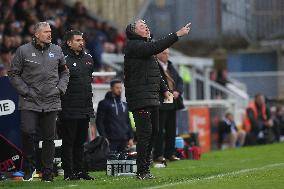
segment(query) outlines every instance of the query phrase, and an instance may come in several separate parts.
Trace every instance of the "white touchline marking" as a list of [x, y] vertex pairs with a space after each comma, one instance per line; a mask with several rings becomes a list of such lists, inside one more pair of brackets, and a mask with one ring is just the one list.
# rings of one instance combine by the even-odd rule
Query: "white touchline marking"
[[271, 164], [261, 167], [246, 169], [242, 169], [242, 170], [225, 173], [214, 175], [208, 177], [193, 179], [191, 179], [179, 182], [166, 184], [157, 186], [143, 188], [146, 189], [157, 189], [161, 188], [172, 187], [177, 185], [184, 184], [192, 183], [203, 180], [209, 180], [217, 178], [221, 178], [227, 176], [232, 176], [241, 174], [246, 173], [253, 171], [263, 170], [264, 169], [271, 168], [279, 166], [284, 166], [284, 163], [278, 163], [274, 164]]
[[76, 187], [80, 185], [68, 185], [66, 186], [56, 187], [53, 189], [62, 189], [67, 188]]

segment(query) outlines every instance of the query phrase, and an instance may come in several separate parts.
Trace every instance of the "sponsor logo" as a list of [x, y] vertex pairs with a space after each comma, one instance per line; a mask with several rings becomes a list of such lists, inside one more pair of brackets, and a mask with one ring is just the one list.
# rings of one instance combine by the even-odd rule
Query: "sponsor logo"
[[51, 52], [49, 52], [49, 57], [53, 58], [54, 56], [55, 55]]
[[13, 113], [15, 110], [15, 103], [13, 101], [9, 100], [1, 100], [0, 103], [0, 116], [8, 115]]
[[20, 156], [18, 155], [14, 155], [14, 156], [2, 162], [0, 162], [0, 170], [6, 172], [11, 171], [16, 169], [16, 162], [14, 161], [20, 160]]

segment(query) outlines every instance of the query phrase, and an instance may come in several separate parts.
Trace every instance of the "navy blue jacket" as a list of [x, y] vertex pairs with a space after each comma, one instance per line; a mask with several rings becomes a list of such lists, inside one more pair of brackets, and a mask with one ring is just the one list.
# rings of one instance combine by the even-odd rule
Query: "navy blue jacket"
[[106, 95], [104, 100], [100, 101], [98, 105], [96, 123], [97, 129], [100, 135], [105, 137], [110, 140], [128, 140], [132, 138], [133, 138], [133, 133], [130, 122], [128, 108], [126, 103], [121, 101], [121, 97], [114, 97], [110, 91]]

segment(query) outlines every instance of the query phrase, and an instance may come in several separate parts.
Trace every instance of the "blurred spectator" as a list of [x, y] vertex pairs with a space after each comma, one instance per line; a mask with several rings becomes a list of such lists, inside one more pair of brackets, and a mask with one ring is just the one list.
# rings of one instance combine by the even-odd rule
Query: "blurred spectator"
[[11, 52], [8, 48], [2, 47], [0, 50], [0, 64], [1, 64], [7, 69], [9, 69], [11, 64], [12, 57], [12, 53]]
[[3, 64], [0, 64], [0, 77], [8, 76], [7, 75], [7, 70]]
[[120, 32], [122, 33], [118, 33], [115, 38], [114, 41], [116, 49], [115, 52], [116, 53], [120, 54], [123, 53], [126, 41], [126, 35], [125, 37], [124, 33]]
[[126, 150], [127, 146], [131, 147], [133, 144], [133, 133], [129, 117], [129, 114], [127, 104], [121, 100], [122, 86], [122, 82], [119, 80], [114, 80], [110, 83], [111, 91], [106, 94], [104, 100], [100, 101], [98, 105], [96, 123], [97, 129], [100, 135], [106, 137], [109, 142], [110, 146], [110, 150], [113, 151], [121, 152]]
[[87, 16], [87, 11], [85, 7], [82, 2], [78, 1], [77, 1], [74, 6], [69, 13], [71, 13], [68, 16], [71, 22], [72, 21], [79, 21], [83, 18]]
[[214, 68], [212, 71], [211, 69], [210, 76], [210, 80], [215, 81], [216, 81], [217, 77], [217, 72]]
[[226, 69], [222, 69], [217, 71], [217, 75], [216, 82], [223, 86], [227, 86], [225, 85], [229, 82], [228, 77], [228, 71]]
[[159, 116], [159, 130], [156, 137], [154, 145], [154, 151], [153, 155], [154, 157], [154, 161], [161, 163], [164, 161], [164, 158], [168, 159], [171, 161], [176, 161], [181, 159], [175, 156], [175, 152], [176, 152], [175, 148], [176, 126], [176, 111], [184, 108], [183, 101], [181, 96], [183, 92], [183, 81], [174, 67], [172, 62], [169, 59], [169, 49], [165, 49], [165, 50], [157, 55], [161, 75], [166, 84], [169, 89], [173, 94], [174, 98], [173, 103], [164, 103], [164, 97], [162, 94], [160, 99]]
[[102, 65], [102, 58], [101, 56], [104, 50], [104, 44], [106, 41], [106, 35], [102, 32], [100, 31], [96, 31], [93, 35], [89, 36], [86, 46], [88, 50], [89, 48], [89, 52], [92, 56], [96, 64], [96, 69], [100, 69]]
[[278, 106], [276, 109], [274, 120], [274, 131], [276, 139], [279, 143], [280, 140], [280, 137], [283, 136], [284, 136], [284, 108], [282, 106]]
[[34, 27], [35, 23], [27, 25], [25, 25], [25, 28], [24, 26], [22, 34], [23, 40], [24, 43], [28, 43], [28, 42], [32, 41], [32, 37], [34, 32]]
[[245, 138], [246, 134], [244, 130], [239, 130], [236, 126], [234, 119], [234, 117], [232, 113], [227, 113], [222, 121], [220, 121], [219, 126], [219, 143], [220, 147], [224, 147], [222, 146], [226, 145], [230, 148], [235, 148], [238, 143], [239, 146], [243, 146], [245, 141]]
[[246, 117], [244, 121], [244, 128], [247, 133], [246, 143], [247, 145], [264, 144], [273, 142], [275, 138], [273, 131], [273, 121], [271, 117], [271, 113], [269, 108], [266, 105], [265, 99], [263, 95], [261, 94], [257, 94], [252, 102], [250, 102], [248, 107], [246, 111]]

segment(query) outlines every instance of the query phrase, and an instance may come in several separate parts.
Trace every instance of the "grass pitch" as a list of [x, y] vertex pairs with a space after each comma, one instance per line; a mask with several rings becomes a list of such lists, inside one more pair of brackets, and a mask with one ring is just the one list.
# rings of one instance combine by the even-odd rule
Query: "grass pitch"
[[207, 154], [203, 154], [200, 161], [186, 160], [170, 163], [167, 168], [161, 169], [153, 168], [152, 172], [156, 179], [152, 180], [138, 180], [133, 177], [118, 177], [106, 176], [104, 172], [99, 172], [91, 173], [91, 175], [96, 177], [96, 181], [63, 181], [63, 177], [57, 177], [53, 183], [44, 183], [40, 181], [26, 182], [18, 182], [6, 181], [0, 183], [0, 189], [12, 188], [33, 189], [33, 188], [40, 189], [48, 188], [57, 189], [78, 188], [91, 189], [95, 188], [104, 189], [131, 189], [142, 188], [147, 189], [170, 188], [181, 189], [185, 188], [200, 189], [248, 189], [284, 189], [284, 143], [276, 144], [252, 147], [247, 147], [238, 149], [212, 152]]

